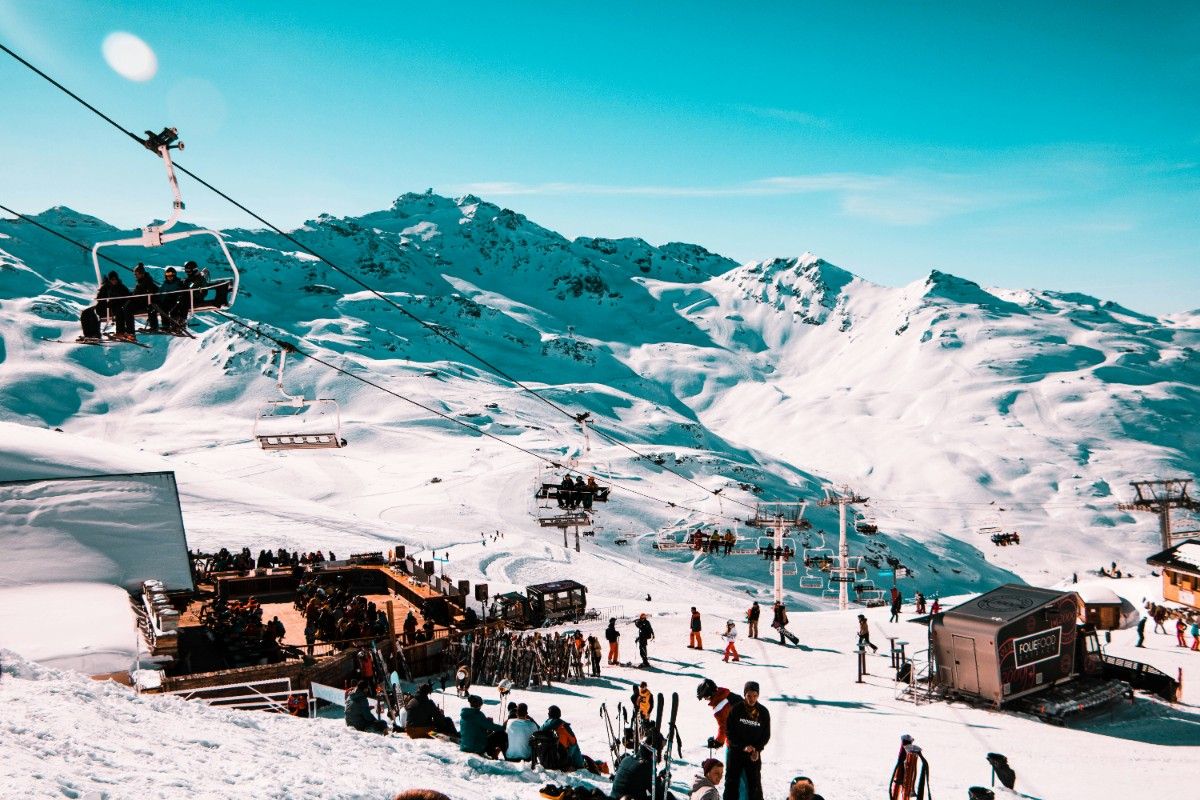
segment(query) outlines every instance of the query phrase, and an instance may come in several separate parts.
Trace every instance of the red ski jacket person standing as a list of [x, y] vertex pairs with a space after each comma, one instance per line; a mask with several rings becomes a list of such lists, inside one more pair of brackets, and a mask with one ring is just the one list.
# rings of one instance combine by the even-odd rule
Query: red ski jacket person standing
[[709, 739], [707, 745], [711, 750], [725, 745], [727, 737], [727, 721], [731, 710], [734, 706], [742, 701], [741, 697], [724, 687], [719, 687], [710, 679], [705, 679], [699, 686], [697, 690], [698, 699], [707, 701], [712, 711], [717, 724], [717, 735]]

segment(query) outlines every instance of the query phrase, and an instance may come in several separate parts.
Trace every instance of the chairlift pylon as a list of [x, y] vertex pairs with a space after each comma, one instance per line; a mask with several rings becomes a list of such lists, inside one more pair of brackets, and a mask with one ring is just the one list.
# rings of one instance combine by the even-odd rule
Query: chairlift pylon
[[[169, 243], [197, 236], [210, 236], [216, 239], [230, 270], [231, 277], [216, 279], [203, 288], [184, 290], [187, 314], [201, 311], [227, 309], [233, 306], [238, 292], [240, 276], [236, 263], [222, 235], [215, 230], [199, 229], [166, 233], [178, 222], [185, 207], [175, 173], [170, 153], [172, 149], [183, 150], [184, 146], [175, 128], [164, 128], [159, 134], [146, 130], [146, 139], [142, 141], [143, 146], [162, 157], [173, 196], [172, 212], [165, 222], [144, 226], [139, 237], [98, 242], [92, 246], [92, 259], [98, 285], [104, 283], [99, 251], [109, 247], [128, 247], [157, 248]], [[214, 291], [216, 297], [211, 301], [204, 300], [209, 291]]]
[[287, 353], [291, 348], [285, 347], [272, 352], [280, 357], [276, 388], [284, 399], [268, 401], [256, 418], [253, 435], [264, 450], [301, 450], [342, 448], [348, 444], [341, 434], [340, 408], [336, 400], [324, 398], [307, 399], [300, 395], [291, 395], [283, 388]]

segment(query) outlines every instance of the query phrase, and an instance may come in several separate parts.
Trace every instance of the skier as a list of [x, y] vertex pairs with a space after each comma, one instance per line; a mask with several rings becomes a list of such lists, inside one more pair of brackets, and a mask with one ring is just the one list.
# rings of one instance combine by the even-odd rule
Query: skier
[[602, 649], [598, 638], [594, 635], [589, 635], [587, 640], [592, 674], [593, 677], [600, 677], [600, 661], [602, 654]]
[[745, 778], [748, 793], [747, 800], [763, 800], [761, 777], [761, 753], [770, 739], [770, 716], [766, 707], [758, 703], [759, 685], [754, 680], [745, 683], [743, 700], [732, 708], [727, 721], [728, 743], [726, 754], [726, 782], [723, 796], [724, 800], [738, 800], [741, 780]]
[[564, 475], [559, 485], [558, 500], [558, 504], [560, 508], [574, 508], [574, 485], [570, 475]]
[[649, 720], [653, 709], [654, 702], [653, 695], [649, 689], [647, 682], [642, 681], [634, 693], [633, 700], [633, 704], [640, 716], [644, 719]]
[[1182, 617], [1179, 617], [1176, 622], [1177, 646], [1186, 648], [1187, 646], [1185, 638], [1187, 627]]
[[137, 314], [145, 313], [147, 317], [147, 331], [156, 332], [159, 327], [158, 311], [153, 302], [157, 295], [159, 287], [148, 273], [143, 263], [139, 262], [134, 269], [136, 283], [131, 297], [127, 301], [127, 310], [131, 317]]
[[784, 604], [780, 601], [775, 601], [773, 608], [773, 616], [772, 627], [778, 631], [781, 645], [785, 645], [786, 642], [784, 630], [788, 623], [788, 618]]
[[735, 623], [731, 620], [728, 620], [725, 632], [721, 636], [727, 643], [724, 652], [723, 661], [727, 663], [732, 655], [733, 662], [740, 662], [740, 657], [736, 648], [736, 641], [737, 635]]
[[689, 800], [720, 800], [720, 794], [718, 788], [724, 773], [724, 765], [718, 759], [708, 758], [701, 763], [701, 774], [696, 777], [693, 783], [692, 790]]
[[608, 665], [619, 665], [619, 644], [620, 632], [616, 630], [616, 618], [610, 618], [608, 626], [605, 631], [605, 638], [609, 645], [608, 652]]
[[708, 738], [707, 747], [711, 750], [725, 745], [727, 736], [727, 722], [730, 712], [734, 706], [741, 702], [742, 698], [724, 687], [718, 687], [713, 680], [707, 678], [702, 681], [697, 690], [697, 699], [706, 701], [713, 710], [713, 715], [717, 723], [717, 736]]
[[758, 638], [758, 625], [761, 612], [761, 608], [757, 600], [755, 600], [747, 613], [748, 635], [751, 638]]
[[129, 290], [121, 280], [119, 275], [115, 270], [109, 272], [104, 283], [99, 287], [95, 296], [97, 302], [79, 314], [82, 333], [78, 340], [99, 340], [101, 335], [100, 315], [114, 317], [116, 324], [116, 333], [113, 338], [123, 341], [136, 341], [133, 331], [133, 321], [126, 309]]
[[636, 640], [639, 650], [641, 661], [640, 667], [649, 669], [650, 665], [648, 658], [647, 648], [648, 642], [654, 639], [654, 631], [646, 613], [642, 612], [634, 623], [638, 632]]
[[871, 647], [873, 652], [878, 652], [878, 647], [873, 644], [870, 640], [870, 634], [869, 625], [867, 619], [864, 614], [858, 614], [858, 645], [861, 649], [864, 645]]
[[1140, 648], [1144, 646], [1145, 629], [1147, 618], [1145, 615], [1141, 615], [1136, 627], [1138, 639], [1135, 646]]
[[890, 622], [895, 623], [899, 621], [899, 617], [902, 605], [902, 596], [898, 588], [894, 586], [891, 589], [891, 613]]
[[160, 287], [156, 300], [156, 304], [162, 313], [162, 326], [171, 332], [178, 333], [183, 331], [187, 316], [191, 308], [186, 291], [186, 284], [181, 280], [177, 278], [176, 270], [172, 267], [167, 267], [164, 272], [164, 279]]
[[701, 616], [696, 607], [691, 607], [690, 628], [688, 649], [702, 649], [702, 640], [701, 635], [702, 625]]

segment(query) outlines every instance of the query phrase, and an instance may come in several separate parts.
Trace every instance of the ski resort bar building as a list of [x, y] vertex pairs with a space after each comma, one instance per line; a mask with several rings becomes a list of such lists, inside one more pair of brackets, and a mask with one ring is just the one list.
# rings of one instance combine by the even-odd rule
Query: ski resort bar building
[[936, 681], [946, 693], [983, 700], [996, 706], [1049, 687], [1075, 673], [1077, 599], [1076, 594], [1014, 584], [1006, 584], [946, 611], [931, 620], [931, 655], [935, 662]]
[[1193, 609], [1200, 609], [1200, 540], [1189, 539], [1147, 559], [1147, 564], [1162, 569], [1163, 595], [1165, 600], [1175, 602]]

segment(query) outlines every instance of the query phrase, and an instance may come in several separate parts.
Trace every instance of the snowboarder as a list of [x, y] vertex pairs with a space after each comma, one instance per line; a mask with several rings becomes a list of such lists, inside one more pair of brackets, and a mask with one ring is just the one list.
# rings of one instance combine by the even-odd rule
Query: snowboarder
[[619, 644], [620, 632], [616, 630], [616, 618], [610, 618], [608, 626], [605, 631], [605, 638], [608, 643], [608, 664], [613, 665], [619, 664]]
[[761, 608], [757, 600], [755, 600], [747, 613], [748, 635], [751, 638], [758, 638], [758, 625], [761, 612]]
[[737, 635], [735, 623], [731, 620], [728, 620], [725, 632], [721, 636], [727, 643], [724, 652], [723, 662], [729, 662], [731, 655], [734, 662], [740, 662], [740, 657], [736, 648], [736, 641]]
[[867, 619], [864, 614], [858, 614], [858, 645], [860, 649], [865, 646], [871, 647], [873, 652], [878, 652], [878, 647], [873, 644], [870, 640], [870, 634], [869, 625]]
[[701, 635], [702, 625], [701, 616], [696, 607], [691, 607], [689, 639], [688, 649], [702, 649], [702, 640]]
[[891, 613], [890, 622], [894, 623], [898, 622], [902, 606], [902, 596], [898, 588], [893, 586], [890, 593], [891, 603]]
[[786, 645], [785, 633], [784, 630], [788, 623], [788, 618], [784, 604], [780, 601], [775, 601], [773, 608], [773, 616], [772, 627], [778, 631], [781, 645]]
[[742, 698], [724, 687], [718, 687], [713, 680], [705, 678], [697, 689], [697, 699], [706, 701], [713, 710], [713, 715], [717, 723], [717, 736], [708, 738], [707, 747], [711, 750], [725, 745], [727, 736], [727, 722], [730, 712], [734, 706], [741, 702]]
[[741, 780], [745, 778], [747, 789], [747, 800], [763, 800], [761, 773], [762, 766], [761, 753], [770, 739], [770, 716], [766, 707], [758, 703], [759, 685], [754, 680], [745, 683], [743, 701], [734, 706], [727, 721], [728, 743], [726, 754], [726, 783], [723, 796], [725, 800], [738, 800]]
[[130, 291], [121, 280], [119, 275], [115, 270], [108, 273], [105, 280], [98, 289], [95, 297], [97, 302], [80, 313], [81, 334], [80, 340], [99, 340], [101, 335], [101, 316], [112, 317], [116, 324], [116, 333], [114, 338], [124, 341], [136, 341], [133, 331], [133, 320], [131, 315], [126, 312], [127, 301]]
[[1135, 646], [1140, 648], [1144, 646], [1144, 641], [1145, 629], [1147, 618], [1144, 614], [1140, 617], [1136, 627], [1138, 640]]
[[692, 790], [689, 800], [720, 800], [720, 794], [718, 789], [724, 773], [724, 765], [718, 759], [708, 758], [701, 763], [701, 774], [696, 777], [693, 783]]
[[634, 623], [638, 632], [636, 640], [639, 647], [639, 651], [641, 659], [641, 667], [646, 668], [650, 667], [647, 649], [648, 642], [654, 639], [654, 631], [646, 613], [642, 612]]

